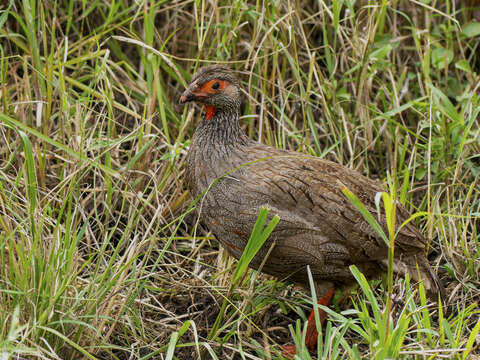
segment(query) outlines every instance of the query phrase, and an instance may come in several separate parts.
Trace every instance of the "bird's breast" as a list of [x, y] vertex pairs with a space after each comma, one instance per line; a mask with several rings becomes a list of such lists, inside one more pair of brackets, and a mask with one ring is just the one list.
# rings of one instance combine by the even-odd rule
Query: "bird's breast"
[[205, 191], [209, 192], [214, 188], [219, 188], [232, 181], [239, 182], [242, 172], [242, 165], [246, 160], [242, 159], [243, 151], [238, 149], [234, 146], [230, 146], [209, 142], [204, 142], [194, 139], [187, 155], [186, 175], [187, 185], [194, 196], [198, 196]]

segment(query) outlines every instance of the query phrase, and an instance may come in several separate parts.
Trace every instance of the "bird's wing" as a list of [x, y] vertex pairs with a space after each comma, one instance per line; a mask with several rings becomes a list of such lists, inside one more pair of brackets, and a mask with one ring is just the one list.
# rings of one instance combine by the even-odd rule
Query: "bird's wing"
[[[304, 228], [312, 231], [307, 235], [314, 238], [317, 233], [319, 242], [342, 245], [358, 261], [379, 260], [385, 258], [387, 246], [384, 241], [371, 227], [359, 212], [343, 194], [341, 187], [345, 187], [355, 194], [380, 224], [384, 232], [388, 234], [383, 208], [378, 215], [375, 200], [376, 194], [384, 190], [380, 184], [338, 164], [325, 160], [289, 152], [270, 151], [267, 147], [249, 153], [256, 153], [256, 158], [246, 166], [242, 167], [239, 185], [245, 197], [240, 201], [248, 208], [254, 208], [266, 203], [281, 217], [282, 221], [277, 231], [288, 231], [282, 227], [290, 226], [300, 232]], [[417, 253], [426, 247], [425, 239], [414, 225], [408, 224], [400, 230], [396, 240], [396, 255]], [[398, 203], [396, 215], [397, 229], [408, 217], [408, 212]]]

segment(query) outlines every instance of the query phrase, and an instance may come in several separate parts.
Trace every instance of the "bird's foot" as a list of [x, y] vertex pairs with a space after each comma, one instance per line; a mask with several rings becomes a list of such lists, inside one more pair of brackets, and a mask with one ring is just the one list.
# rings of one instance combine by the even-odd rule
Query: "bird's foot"
[[[318, 336], [318, 332], [316, 327], [314, 310], [313, 309], [309, 316], [307, 323], [307, 327], [305, 339], [305, 345], [310, 351], [314, 350], [317, 344]], [[319, 305], [327, 306], [331, 303], [334, 293], [334, 288], [332, 287], [318, 302]], [[296, 345], [284, 345], [282, 348], [282, 355], [287, 358], [292, 358], [296, 353]], [[318, 309], [320, 319], [320, 323], [322, 326], [326, 318], [326, 314], [324, 310]]]
[[288, 359], [293, 359], [293, 358], [296, 354], [297, 350], [296, 349], [296, 345], [286, 345], [282, 346], [282, 356]]

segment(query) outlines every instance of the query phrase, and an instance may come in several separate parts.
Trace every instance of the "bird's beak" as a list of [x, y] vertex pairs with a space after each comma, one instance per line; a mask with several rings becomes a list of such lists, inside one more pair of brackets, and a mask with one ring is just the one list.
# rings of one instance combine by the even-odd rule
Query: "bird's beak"
[[209, 96], [209, 94], [201, 90], [201, 89], [198, 85], [194, 84], [193, 84], [187, 88], [183, 93], [180, 98], [179, 101], [180, 104], [185, 104], [186, 102], [199, 100], [203, 98], [205, 98]]
[[187, 102], [195, 100], [195, 95], [192, 93], [187, 89], [181, 96], [179, 100], [180, 105], [181, 104], [185, 104]]

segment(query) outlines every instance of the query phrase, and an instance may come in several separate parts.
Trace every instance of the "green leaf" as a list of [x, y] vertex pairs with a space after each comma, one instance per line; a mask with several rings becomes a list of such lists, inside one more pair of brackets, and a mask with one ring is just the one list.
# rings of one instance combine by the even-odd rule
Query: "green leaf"
[[389, 242], [388, 238], [382, 228], [370, 212], [366, 208], [360, 200], [349, 190], [343, 186], [342, 191], [349, 200], [360, 212], [364, 218], [381, 238], [385, 241], [386, 245], [389, 246]]
[[102, 164], [95, 159], [92, 159], [84, 155], [73, 150], [67, 146], [48, 136], [47, 136], [35, 129], [30, 127], [23, 123], [0, 112], [0, 125], [4, 125], [9, 127], [17, 131], [22, 131], [28, 133], [45, 142], [63, 151], [73, 157], [81, 161], [88, 163], [93, 166], [99, 168], [111, 176], [120, 177], [120, 174], [116, 171]]
[[382, 61], [390, 52], [393, 48], [392, 45], [388, 44], [388, 45], [382, 47], [378, 49], [373, 51], [370, 53], [369, 57], [372, 61], [377, 62]]
[[240, 259], [239, 260], [233, 276], [233, 283], [235, 284], [245, 273], [250, 263], [268, 238], [280, 220], [280, 219], [276, 214], [265, 228], [265, 225], [269, 211], [268, 207], [261, 208], [249, 239]]
[[2, 11], [0, 11], [0, 13], [3, 13], [0, 16], [0, 29], [1, 29], [6, 21], [11, 7], [12, 7], [14, 0], [10, 0], [8, 7], [8, 8]]
[[183, 336], [185, 332], [189, 329], [191, 324], [191, 320], [187, 320], [187, 321], [183, 323], [181, 327], [178, 331], [178, 337], [179, 337]]
[[409, 166], [406, 166], [403, 173], [403, 180], [401, 188], [400, 197], [400, 202], [401, 204], [405, 204], [406, 202], [409, 185], [410, 177], [410, 171], [408, 167]]
[[23, 131], [19, 131], [19, 134], [22, 140], [23, 144], [25, 159], [25, 166], [27, 178], [27, 185], [29, 198], [30, 208], [30, 214], [33, 215], [34, 210], [36, 206], [37, 196], [37, 186], [36, 175], [35, 164], [33, 156], [33, 152], [31, 143], [27, 135]]
[[432, 65], [438, 69], [441, 69], [447, 66], [452, 62], [454, 55], [452, 50], [448, 50], [442, 47], [441, 47], [434, 49], [432, 52]]
[[471, 69], [470, 65], [468, 61], [463, 59], [456, 62], [455, 65], [456, 68], [465, 72], [470, 73], [472, 72]]
[[[421, 309], [423, 328], [426, 329], [431, 329], [431, 322], [429, 308], [428, 310], [427, 303], [425, 289], [423, 283], [421, 279], [419, 279], [419, 283], [418, 287], [420, 299], [420, 302], [422, 306], [422, 311]], [[431, 344], [432, 341], [432, 337], [430, 333], [426, 333], [428, 339]], [[419, 271], [419, 269], [416, 270]]]
[[97, 358], [92, 355], [86, 350], [75, 342], [71, 340], [68, 336], [66, 336], [62, 333], [54, 329], [47, 327], [42, 326], [38, 326], [38, 328], [54, 335], [68, 344], [83, 355], [84, 357], [92, 360], [96, 360]]
[[384, 117], [392, 117], [403, 112], [414, 105], [414, 102], [412, 101], [410, 102], [409, 102], [400, 106], [396, 107], [393, 109], [383, 114]]
[[360, 286], [370, 303], [371, 307], [376, 323], [379, 324], [382, 322], [382, 313], [380, 307], [374, 294], [366, 278], [355, 265], [351, 265], [349, 268], [352, 274]]
[[462, 117], [458, 113], [455, 107], [444, 93], [430, 83], [429, 82], [429, 86], [435, 96], [433, 98], [434, 101], [439, 110], [446, 114], [449, 117], [456, 122], [463, 124]]
[[413, 214], [407, 219], [403, 222], [397, 230], [397, 233], [405, 226], [410, 222], [419, 217], [423, 216], [427, 217], [425, 216], [431, 215], [429, 214], [431, 213], [422, 211], [423, 212], [417, 212]]
[[449, 346], [451, 346], [453, 348], [457, 347], [456, 346], [456, 342], [452, 333], [452, 330], [449, 323], [448, 323], [447, 319], [444, 318], [442, 324], [443, 322], [443, 328], [448, 340], [449, 340]]
[[480, 322], [477, 322], [475, 326], [471, 332], [469, 336], [467, 341], [466, 348], [467, 349], [463, 354], [462, 358], [463, 360], [467, 358], [468, 354], [471, 352], [476, 339], [478, 334], [480, 330]]
[[472, 22], [465, 27], [462, 32], [467, 38], [471, 38], [480, 35], [480, 22]]
[[218, 357], [213, 350], [210, 345], [206, 342], [204, 343], [203, 344], [203, 345], [207, 350], [212, 359], [217, 360], [219, 360]]
[[381, 193], [385, 211], [385, 217], [387, 224], [387, 228], [389, 232], [390, 237], [392, 237], [395, 232], [395, 220], [394, 201], [390, 195], [391, 194], [385, 193], [387, 192], [383, 192]]
[[166, 360], [172, 360], [173, 358], [174, 353], [176, 345], [177, 342], [179, 337], [179, 333], [177, 332], [173, 332], [175, 333], [172, 333], [169, 344], [167, 350], [166, 356]]

